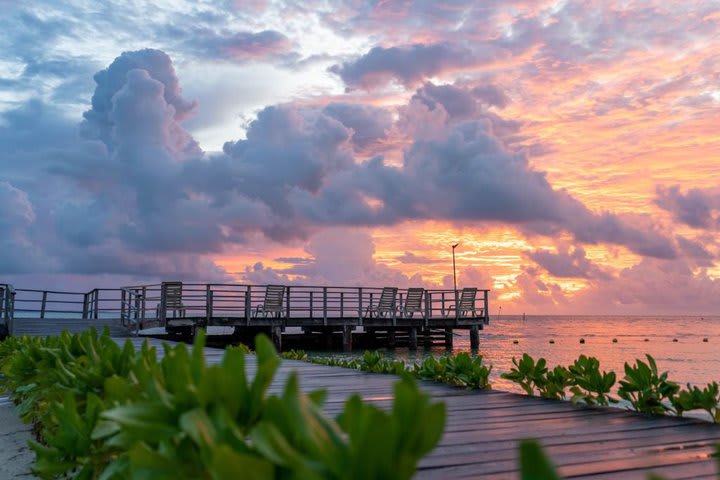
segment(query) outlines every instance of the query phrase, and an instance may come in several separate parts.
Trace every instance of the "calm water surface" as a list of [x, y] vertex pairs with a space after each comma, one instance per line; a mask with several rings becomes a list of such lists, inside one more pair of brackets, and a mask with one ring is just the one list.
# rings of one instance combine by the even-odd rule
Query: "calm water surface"
[[[598, 357], [602, 370], [614, 370], [622, 379], [624, 363], [645, 358], [646, 352], [654, 357], [660, 370], [669, 372], [669, 379], [681, 383], [703, 384], [720, 380], [720, 316], [704, 317], [562, 316], [528, 316], [524, 319], [520, 316], [492, 317], [491, 324], [481, 332], [479, 352], [493, 368], [491, 379], [494, 389], [519, 392], [516, 385], [500, 378], [499, 374], [511, 370], [512, 358], [527, 353], [536, 358], [545, 357], [550, 367], [560, 364], [567, 366], [582, 354]], [[443, 346], [424, 351], [421, 347], [416, 353], [404, 348], [381, 350], [384, 354], [405, 360], [419, 360], [428, 355], [441, 355], [446, 352]], [[467, 333], [460, 333], [455, 337], [454, 351], [470, 351]], [[328, 356], [328, 352], [310, 352], [311, 355]], [[349, 356], [334, 352], [331, 356]], [[355, 351], [352, 355], [361, 355], [363, 351]], [[585, 340], [584, 344], [579, 343], [581, 338]]]

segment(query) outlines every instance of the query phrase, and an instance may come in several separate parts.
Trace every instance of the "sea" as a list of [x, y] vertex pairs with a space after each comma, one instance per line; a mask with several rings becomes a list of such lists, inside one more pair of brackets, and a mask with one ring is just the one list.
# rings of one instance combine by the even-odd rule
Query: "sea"
[[[559, 365], [568, 366], [582, 354], [599, 358], [601, 370], [615, 371], [619, 381], [624, 375], [624, 363], [633, 363], [649, 354], [654, 358], [661, 373], [667, 371], [669, 379], [683, 385], [687, 383], [701, 386], [714, 381], [720, 382], [720, 316], [557, 316], [533, 315], [519, 316], [504, 315], [491, 317], [490, 323], [480, 333], [480, 347], [478, 352], [486, 363], [492, 366], [491, 380], [493, 389], [521, 393], [517, 385], [501, 378], [500, 374], [511, 370], [513, 358], [519, 358], [526, 352], [534, 358], [545, 358], [550, 368]], [[411, 362], [420, 360], [429, 355], [439, 356], [448, 352], [441, 345], [426, 350], [421, 347], [413, 353], [406, 348], [380, 349], [386, 356]], [[456, 331], [453, 352], [470, 351], [468, 332]], [[327, 352], [307, 352], [311, 355], [344, 357], [362, 355], [363, 351], [355, 351], [349, 354]]]

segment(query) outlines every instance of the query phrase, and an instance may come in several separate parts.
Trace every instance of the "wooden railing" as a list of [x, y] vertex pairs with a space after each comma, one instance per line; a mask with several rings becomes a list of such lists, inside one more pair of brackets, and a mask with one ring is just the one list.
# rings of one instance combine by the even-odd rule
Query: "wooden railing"
[[[249, 325], [258, 306], [263, 304], [266, 286], [260, 285], [226, 284], [206, 284], [184, 283], [182, 289], [183, 313], [169, 312], [163, 307], [162, 284], [127, 287], [122, 288], [122, 318], [130, 324], [155, 320], [164, 325], [168, 319], [191, 318], [209, 321], [213, 319], [241, 319]], [[367, 315], [367, 307], [377, 303], [382, 291], [382, 287], [355, 287], [299, 286], [285, 286], [284, 311], [280, 317], [285, 319], [300, 318], [318, 319], [326, 326], [329, 319], [358, 319], [360, 323]], [[427, 322], [435, 318], [461, 318], [461, 313], [452, 307], [457, 304], [458, 292], [451, 289], [426, 290], [421, 317]], [[475, 306], [478, 316], [487, 323], [489, 319], [488, 290], [478, 290]], [[407, 294], [407, 289], [399, 289], [397, 299], [398, 308], [389, 318], [397, 319]]]
[[[76, 292], [30, 289], [14, 289], [9, 284], [0, 284], [0, 318], [9, 323], [12, 319], [25, 317], [46, 318], [121, 319], [123, 325], [135, 330], [154, 324], [164, 327], [168, 320], [187, 318], [207, 326], [211, 321], [250, 325], [258, 305], [263, 305], [266, 285], [182, 283], [182, 309], [171, 311], [164, 307], [162, 284], [132, 286], [113, 289], [94, 289], [88, 292]], [[357, 320], [360, 325], [367, 316], [368, 306], [377, 304], [382, 291], [381, 287], [290, 286], [284, 286], [283, 312], [278, 316], [287, 320], [301, 318], [317, 320], [319, 325], [327, 325], [329, 321], [338, 319]], [[441, 318], [461, 318], [460, 312], [451, 308], [457, 304], [459, 292], [451, 289], [425, 290], [421, 318], [426, 323]], [[489, 320], [489, 290], [478, 289], [475, 305], [477, 314], [486, 324]], [[395, 322], [401, 315], [400, 310], [407, 295], [407, 289], [398, 289], [397, 310], [385, 316]]]

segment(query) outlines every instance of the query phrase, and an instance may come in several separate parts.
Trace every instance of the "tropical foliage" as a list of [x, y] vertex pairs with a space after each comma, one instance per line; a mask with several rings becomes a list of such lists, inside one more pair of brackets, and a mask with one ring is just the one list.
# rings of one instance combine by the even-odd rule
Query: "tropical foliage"
[[3, 374], [2, 387], [18, 405], [23, 419], [35, 425], [36, 440], [31, 443], [37, 455], [35, 473], [43, 478], [113, 479], [118, 478], [187, 478], [210, 479], [233, 478], [328, 479], [411, 478], [419, 459], [434, 447], [442, 435], [445, 418], [445, 404], [431, 402], [408, 377], [395, 384], [393, 408], [388, 412], [363, 402], [359, 396], [349, 397], [337, 419], [328, 418], [322, 411], [324, 392], [302, 393], [296, 373], [289, 376], [276, 396], [267, 393], [281, 361], [267, 338], [257, 337], [255, 377], [246, 376], [246, 355], [241, 349], [228, 349], [219, 365], [205, 365], [204, 336], [199, 334], [191, 351], [184, 345], [166, 346], [161, 359], [147, 344], [136, 351], [128, 340], [122, 348], [107, 335], [93, 331], [78, 335], [65, 334], [56, 338], [12, 338], [0, 346], [0, 362]]

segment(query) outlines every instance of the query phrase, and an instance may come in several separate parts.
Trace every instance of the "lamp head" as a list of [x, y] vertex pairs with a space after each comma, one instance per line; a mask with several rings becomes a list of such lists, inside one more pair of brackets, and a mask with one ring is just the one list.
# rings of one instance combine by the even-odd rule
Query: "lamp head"
[[458, 243], [460, 242], [456, 243], [453, 245], [452, 246], [453, 250], [454, 249], [458, 246], [459, 246], [460, 243]]

